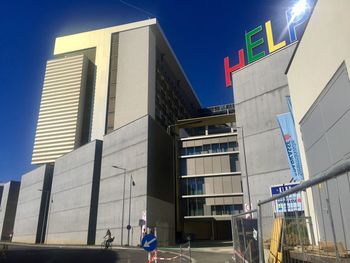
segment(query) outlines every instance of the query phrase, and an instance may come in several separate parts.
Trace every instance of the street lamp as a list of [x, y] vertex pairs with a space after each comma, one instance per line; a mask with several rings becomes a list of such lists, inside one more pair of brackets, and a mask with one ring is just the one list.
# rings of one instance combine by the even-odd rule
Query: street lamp
[[48, 201], [49, 201], [50, 197], [49, 199], [50, 194], [50, 190], [37, 189], [39, 190], [37, 191], [40, 191], [44, 193], [45, 193], [46, 198], [44, 214], [44, 218], [43, 219], [41, 233], [40, 242], [45, 243], [45, 240], [43, 240], [44, 228], [48, 227], [47, 226], [47, 208], [49, 205]]
[[250, 192], [249, 179], [247, 165], [245, 145], [244, 132], [243, 126], [236, 126], [235, 128], [241, 129], [242, 133], [242, 143], [244, 158], [245, 168], [246, 180], [248, 196], [249, 206], [249, 210], [251, 210], [252, 209], [251, 204], [251, 197]]
[[129, 209], [128, 224], [127, 228], [128, 232], [128, 236], [127, 241], [128, 246], [130, 246], [130, 231], [131, 227], [130, 223], [131, 215], [131, 200], [132, 186], [135, 186], [135, 183], [133, 179], [132, 174], [130, 176], [130, 182], [129, 203]]
[[126, 177], [126, 173], [127, 169], [125, 168], [114, 165], [111, 167], [122, 170], [124, 171], [123, 188], [123, 193], [122, 210], [122, 215], [121, 232], [121, 246], [123, 246], [123, 239], [124, 217], [124, 213], [125, 197], [125, 187]]

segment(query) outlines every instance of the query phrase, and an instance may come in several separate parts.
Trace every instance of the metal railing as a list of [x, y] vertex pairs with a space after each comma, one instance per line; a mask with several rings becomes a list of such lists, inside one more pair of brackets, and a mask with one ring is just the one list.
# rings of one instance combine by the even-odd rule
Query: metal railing
[[191, 247], [191, 242], [189, 239], [188, 242], [185, 243], [180, 245], [180, 251], [179, 262], [192, 262]]
[[[235, 262], [257, 262], [261, 263], [268, 262], [350, 262], [350, 179], [349, 175], [350, 167], [350, 158], [341, 164], [332, 168], [321, 176], [310, 179], [286, 191], [265, 200], [258, 202], [257, 209], [233, 216], [231, 220], [233, 244], [233, 258]], [[248, 222], [256, 226], [252, 232]], [[257, 246], [256, 252], [254, 248], [255, 242]], [[257, 240], [253, 237], [255, 232]], [[250, 214], [250, 218], [245, 217]]]
[[244, 263], [249, 262], [258, 262], [258, 254], [257, 231], [257, 210], [252, 210], [247, 212], [231, 216], [231, 225], [233, 245], [233, 258], [234, 262], [240, 262]]

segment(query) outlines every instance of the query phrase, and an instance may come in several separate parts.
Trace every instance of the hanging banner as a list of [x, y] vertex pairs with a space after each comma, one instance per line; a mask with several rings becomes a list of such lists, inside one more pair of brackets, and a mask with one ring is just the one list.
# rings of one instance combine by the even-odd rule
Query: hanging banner
[[288, 160], [291, 172], [292, 179], [295, 181], [300, 181], [304, 180], [304, 177], [302, 167], [296, 133], [292, 114], [289, 112], [287, 113], [281, 114], [277, 116], [278, 121], [284, 141]]

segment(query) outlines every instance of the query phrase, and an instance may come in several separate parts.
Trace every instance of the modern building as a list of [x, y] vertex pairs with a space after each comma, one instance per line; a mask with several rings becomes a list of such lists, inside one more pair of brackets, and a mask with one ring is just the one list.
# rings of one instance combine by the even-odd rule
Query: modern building
[[270, 187], [273, 185], [287, 183], [291, 181], [291, 174], [288, 162], [283, 139], [277, 119], [277, 115], [288, 112], [289, 111], [286, 98], [289, 94], [288, 82], [285, 71], [295, 49], [297, 43], [293, 43], [270, 54], [232, 73], [232, 78], [234, 85], [234, 99], [239, 146], [244, 197], [245, 210], [249, 210], [249, 206], [256, 208], [257, 201], [266, 199], [271, 196]]
[[0, 241], [10, 241], [12, 237], [13, 233], [13, 229], [15, 220], [18, 197], [20, 185], [20, 182], [11, 181], [4, 184], [3, 187], [2, 196], [0, 206]]
[[[166, 245], [175, 243], [175, 176], [173, 142], [171, 137], [166, 131], [169, 125], [173, 125], [180, 119], [195, 117], [200, 113], [201, 105], [156, 19], [150, 19], [144, 21], [60, 37], [56, 39], [53, 58], [47, 62], [39, 115], [32, 160], [33, 164], [41, 165], [54, 164], [47, 219], [39, 219], [47, 222], [47, 226], [31, 227], [32, 239], [24, 242], [38, 242], [38, 235], [44, 228], [46, 232], [39, 237], [47, 243], [74, 244], [100, 244], [108, 228], [116, 238], [113, 243], [123, 245], [139, 245], [142, 228], [157, 228], [158, 243]], [[21, 200], [21, 210], [32, 209], [30, 214], [37, 219], [42, 210], [38, 208], [40, 198], [37, 192], [38, 198], [34, 211], [34, 204]], [[44, 174], [37, 169], [31, 174], [25, 175], [22, 180], [34, 180], [37, 173]], [[20, 230], [22, 226], [17, 223], [15, 237], [27, 234]], [[18, 222], [23, 219], [22, 212]], [[23, 191], [28, 190], [23, 185]]]
[[53, 59], [48, 61], [46, 69], [32, 160], [32, 164], [38, 164], [54, 162], [58, 157], [73, 150], [90, 141], [97, 139], [103, 140], [103, 136], [145, 115], [149, 115], [163, 126], [171, 125], [177, 120], [195, 115], [200, 107], [199, 101], [192, 89], [179, 63], [155, 18], [143, 21], [56, 38]]
[[[235, 127], [235, 116], [233, 113], [233, 104], [228, 105], [211, 107], [216, 115], [187, 119], [179, 120], [175, 127], [176, 134], [178, 133], [177, 146], [178, 167], [177, 172], [177, 231], [186, 235], [190, 234], [196, 240], [228, 240], [231, 238], [230, 221], [230, 215], [243, 212], [243, 192], [241, 178], [241, 172], [238, 157], [237, 131]], [[216, 114], [223, 111], [230, 110], [225, 114]]]
[[[288, 79], [293, 108], [294, 117], [305, 177], [309, 179], [321, 176], [330, 168], [350, 162], [350, 142], [348, 138], [350, 127], [350, 85], [349, 74], [350, 52], [348, 45], [350, 38], [349, 18], [350, 2], [346, 0], [329, 1], [325, 0], [317, 0], [303, 35], [297, 46], [286, 72]], [[317, 228], [315, 232], [320, 234], [319, 240], [334, 241], [341, 243], [349, 251], [350, 230], [348, 222], [350, 221], [350, 211], [348, 203], [350, 196], [349, 175], [345, 174], [313, 188], [308, 194], [310, 198], [310, 204], [314, 205], [317, 220], [315, 224]], [[335, 237], [332, 235], [331, 226], [334, 226]]]

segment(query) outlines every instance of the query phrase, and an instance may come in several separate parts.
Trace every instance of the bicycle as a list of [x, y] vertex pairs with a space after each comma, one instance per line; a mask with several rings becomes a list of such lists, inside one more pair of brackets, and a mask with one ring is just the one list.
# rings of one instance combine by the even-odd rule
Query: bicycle
[[112, 249], [112, 244], [114, 240], [114, 238], [113, 236], [110, 240], [106, 239], [104, 239], [101, 243], [101, 249], [110, 249], [108, 248]]

